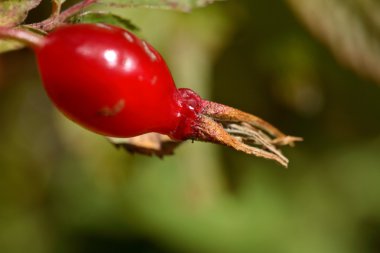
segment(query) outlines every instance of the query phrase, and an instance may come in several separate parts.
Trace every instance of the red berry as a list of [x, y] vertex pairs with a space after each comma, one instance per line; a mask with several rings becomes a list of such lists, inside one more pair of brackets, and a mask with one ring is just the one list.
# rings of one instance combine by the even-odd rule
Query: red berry
[[65, 115], [82, 126], [100, 134], [116, 137], [131, 137], [150, 132], [157, 132], [178, 140], [193, 139], [222, 144], [243, 152], [275, 160], [286, 167], [288, 161], [275, 146], [290, 145], [303, 138], [287, 136], [264, 120], [230, 107], [201, 99], [195, 92], [189, 89], [177, 89], [168, 68], [160, 55], [154, 48], [131, 33], [118, 27], [99, 24], [79, 24], [59, 27], [44, 38], [26, 31], [10, 29], [0, 29], [0, 36], [17, 39], [26, 42], [35, 50], [44, 86], [50, 98]]
[[44, 86], [49, 96], [59, 109], [69, 118], [92, 131], [108, 136], [123, 137], [130, 137], [149, 132], [156, 132], [168, 135], [177, 139], [183, 139], [192, 134], [192, 127], [201, 108], [201, 100], [197, 94], [188, 89], [181, 89], [177, 90], [169, 70], [161, 56], [154, 48], [128, 31], [112, 26], [100, 24], [79, 24], [60, 27], [45, 37], [44, 42], [39, 48], [35, 49]]

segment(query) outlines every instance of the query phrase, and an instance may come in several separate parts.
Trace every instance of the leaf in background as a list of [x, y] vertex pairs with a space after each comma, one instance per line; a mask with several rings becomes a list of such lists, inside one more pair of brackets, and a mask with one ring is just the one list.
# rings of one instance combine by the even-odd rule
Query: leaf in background
[[[15, 1], [9, 0], [2, 0], [0, 3], [0, 26], [7, 27], [12, 27], [17, 25], [24, 21], [28, 13], [28, 11], [36, 7], [42, 0], [19, 0]], [[16, 41], [10, 40], [0, 40], [0, 53], [4, 52], [18, 49], [24, 47], [23, 44]]]
[[114, 25], [128, 29], [128, 30], [137, 31], [140, 29], [129, 20], [119, 16], [118, 15], [106, 12], [97, 12], [87, 11], [89, 12], [82, 13], [71, 18], [70, 21], [74, 23], [104, 23]]
[[166, 9], [172, 9], [179, 10], [187, 12], [191, 10], [192, 8], [205, 6], [212, 3], [218, 1], [222, 0], [142, 0], [138, 1], [134, 0], [98, 0], [97, 3], [109, 5], [115, 7], [123, 7], [127, 8], [138, 7], [159, 8]]
[[38, 6], [41, 1], [42, 0], [3, 0], [1, 1], [0, 2], [0, 26], [12, 27], [17, 25], [24, 21], [29, 11], [37, 6]]
[[11, 40], [0, 40], [0, 53], [1, 53], [14, 50], [21, 49], [21, 48], [25, 47], [25, 45], [19, 42]]
[[380, 3], [375, 0], [310, 0], [306, 1], [298, 0], [286, 0], [289, 4], [311, 31], [327, 45], [341, 62], [361, 74], [371, 78], [380, 84]]

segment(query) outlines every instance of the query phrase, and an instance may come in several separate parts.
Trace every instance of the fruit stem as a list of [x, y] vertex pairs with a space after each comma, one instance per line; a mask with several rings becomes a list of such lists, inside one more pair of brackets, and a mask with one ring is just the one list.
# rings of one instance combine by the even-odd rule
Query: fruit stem
[[72, 16], [79, 12], [86, 7], [91, 5], [97, 2], [97, 0], [85, 0], [83, 1], [78, 3], [70, 7], [64, 11], [60, 13], [59, 13], [61, 9], [61, 5], [60, 2], [53, 1], [53, 5], [52, 12], [51, 16], [47, 19], [41, 22], [28, 25], [29, 26], [38, 29], [44, 30], [45, 32], [49, 32]]
[[34, 49], [38, 49], [42, 46], [44, 37], [35, 33], [22, 29], [18, 28], [0, 27], [0, 38], [12, 39], [26, 44]]
[[85, 0], [81, 2], [77, 4], [76, 4], [62, 12], [59, 17], [59, 20], [62, 22], [79, 12], [86, 7], [87, 7], [97, 2], [97, 0]]
[[32, 24], [26, 25], [26, 27], [30, 27], [34, 29], [37, 29], [42, 30], [46, 32], [52, 30], [55, 26], [57, 22], [58, 18], [60, 14], [62, 4], [61, 0], [52, 0], [52, 11], [50, 17], [45, 20], [44, 21]]

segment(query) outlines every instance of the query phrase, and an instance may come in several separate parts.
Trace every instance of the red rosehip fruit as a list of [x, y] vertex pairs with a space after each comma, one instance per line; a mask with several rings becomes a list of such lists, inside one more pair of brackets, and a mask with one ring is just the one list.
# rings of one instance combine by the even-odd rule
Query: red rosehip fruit
[[283, 145], [291, 145], [302, 138], [287, 136], [267, 122], [255, 116], [224, 105], [201, 99], [194, 91], [185, 88], [177, 89], [167, 66], [160, 54], [151, 46], [131, 33], [118, 27], [101, 24], [77, 24], [60, 26], [44, 37], [22, 29], [0, 27], [0, 37], [16, 39], [29, 45], [35, 51], [43, 83], [48, 95], [59, 110], [72, 120], [84, 127], [99, 134], [114, 137], [131, 137], [151, 132], [161, 133], [177, 140], [193, 139], [222, 144], [246, 153], [274, 160], [287, 167], [288, 161], [276, 147]]
[[200, 99], [194, 92], [190, 97], [186, 95], [189, 91], [179, 92], [176, 88], [169, 69], [159, 53], [150, 45], [129, 32], [117, 27], [101, 24], [78, 24], [61, 26], [46, 36], [43, 45], [35, 49], [39, 67], [44, 86], [49, 96], [56, 106], [69, 118], [88, 129], [103, 135], [118, 137], [130, 137], [149, 132], [157, 132], [181, 139], [187, 134], [177, 130], [186, 131], [196, 118], [196, 109], [199, 109]]

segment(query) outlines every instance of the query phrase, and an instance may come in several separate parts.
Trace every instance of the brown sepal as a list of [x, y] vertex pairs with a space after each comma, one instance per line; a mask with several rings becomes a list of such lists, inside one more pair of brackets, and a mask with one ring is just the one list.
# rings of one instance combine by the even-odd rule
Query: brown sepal
[[107, 137], [109, 141], [113, 144], [118, 148], [122, 148], [131, 153], [137, 153], [151, 156], [153, 155], [157, 156], [161, 158], [167, 155], [173, 155], [176, 147], [182, 143], [181, 141], [176, 141], [165, 135], [160, 134], [156, 133], [149, 133], [141, 135], [135, 137], [127, 138], [121, 138]]
[[196, 137], [197, 140], [216, 143], [224, 145], [245, 153], [273, 160], [287, 168], [288, 160], [277, 147], [285, 145], [294, 146], [294, 142], [301, 141], [304, 139], [286, 135], [269, 123], [258, 117], [241, 111], [231, 107], [209, 101], [203, 101], [203, 109], [195, 127]]

